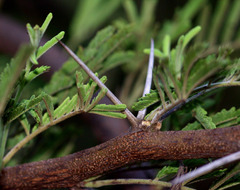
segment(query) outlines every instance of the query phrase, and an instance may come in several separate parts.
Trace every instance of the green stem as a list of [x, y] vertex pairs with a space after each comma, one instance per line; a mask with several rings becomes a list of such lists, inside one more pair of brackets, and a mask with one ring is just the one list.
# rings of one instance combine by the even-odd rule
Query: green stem
[[[172, 185], [171, 183], [162, 181], [146, 179], [111, 179], [109, 180], [100, 180], [87, 182], [85, 181], [78, 184], [77, 187], [97, 188], [100, 187], [112, 185], [123, 185], [134, 184], [151, 185], [155, 185], [162, 188], [167, 187], [171, 187]], [[181, 187], [182, 190], [191, 190], [192, 188], [185, 187]]]
[[0, 170], [2, 169], [4, 165], [3, 162], [3, 155], [4, 157], [5, 150], [7, 139], [8, 134], [9, 130], [9, 126], [11, 125], [7, 124], [9, 125], [4, 125], [3, 126], [2, 121], [0, 121], [0, 129], [1, 133], [0, 136], [1, 134], [0, 138], [1, 142], [0, 140]]
[[22, 84], [20, 84], [17, 89], [17, 90], [14, 100], [15, 98], [15, 104], [19, 101], [22, 91], [24, 87]]
[[74, 111], [62, 116], [62, 117], [56, 119], [42, 126], [40, 126], [33, 132], [29, 135], [27, 136], [14, 146], [5, 156], [2, 161], [3, 165], [5, 165], [22, 147], [39, 134], [46, 130], [50, 127], [57, 124], [58, 123], [63, 121], [78, 114], [80, 114], [84, 111], [81, 110], [77, 110], [79, 111]]

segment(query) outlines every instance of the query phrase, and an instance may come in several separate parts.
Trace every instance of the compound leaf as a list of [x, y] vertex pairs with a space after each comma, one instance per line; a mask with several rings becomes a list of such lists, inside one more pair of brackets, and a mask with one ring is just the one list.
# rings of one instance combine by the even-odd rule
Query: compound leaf
[[202, 107], [198, 106], [194, 109], [193, 113], [194, 117], [198, 120], [205, 129], [215, 129], [216, 127], [216, 126], [212, 120], [212, 118], [207, 116], [207, 111], [205, 111]]
[[12, 94], [14, 90], [13, 90], [16, 83], [21, 74], [21, 72], [25, 65], [27, 61], [30, 57], [32, 53], [33, 49], [33, 47], [29, 45], [25, 45], [21, 47], [14, 59], [12, 59], [11, 63], [5, 67], [4, 71], [1, 73], [0, 80], [0, 88], [1, 86], [0, 95], [0, 114], [1, 116], [3, 112], [9, 99], [10, 99]]
[[34, 94], [29, 100], [22, 100], [19, 104], [12, 108], [8, 111], [7, 112], [5, 116], [6, 121], [7, 123], [12, 121], [19, 117], [21, 115], [29, 110], [41, 102], [42, 100], [46, 95], [46, 93], [42, 93], [38, 96], [36, 98]]
[[116, 112], [101, 111], [97, 111], [91, 110], [88, 112], [91, 113], [104, 116], [109, 117], [121, 119], [125, 119], [126, 117], [126, 115], [122, 113]]
[[150, 93], [145, 95], [145, 96], [138, 99], [138, 101], [133, 104], [132, 108], [136, 111], [137, 111], [147, 108], [145, 107], [150, 107], [148, 106], [152, 105], [157, 102], [161, 100], [160, 99], [157, 91], [155, 90], [151, 90], [151, 92]]
[[168, 166], [164, 166], [157, 174], [156, 178], [159, 179], [160, 179], [170, 174], [172, 174], [177, 173], [179, 168], [177, 167]]

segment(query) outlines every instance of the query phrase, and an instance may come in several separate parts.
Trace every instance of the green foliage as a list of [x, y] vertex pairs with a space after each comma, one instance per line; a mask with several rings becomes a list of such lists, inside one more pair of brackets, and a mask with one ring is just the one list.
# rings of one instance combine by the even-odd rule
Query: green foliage
[[4, 71], [1, 73], [0, 78], [0, 88], [1, 86], [0, 95], [0, 116], [2, 116], [3, 112], [8, 101], [11, 97], [11, 96], [14, 91], [15, 90], [13, 90], [21, 74], [21, 72], [30, 56], [33, 50], [32, 46], [26, 45], [21, 47], [16, 56], [14, 59], [12, 59], [11, 63], [5, 67]]
[[[175, 48], [170, 49], [170, 38], [168, 35], [164, 38], [162, 50], [157, 50], [157, 56], [159, 59], [159, 65], [155, 68], [154, 77], [154, 83], [159, 95], [152, 98], [153, 94], [151, 93], [145, 97], [139, 99], [133, 106], [134, 109], [138, 110], [146, 108], [158, 102], [160, 102], [156, 109], [150, 112], [145, 119], [152, 120], [153, 123], [157, 122], [159, 118], [166, 118], [165, 114], [169, 114], [180, 108], [184, 104], [189, 102], [212, 89], [219, 87], [240, 85], [238, 78], [239, 74], [238, 69], [239, 60], [231, 60], [229, 57], [230, 50], [221, 48], [217, 54], [207, 49], [207, 45], [196, 45], [186, 50], [187, 46], [196, 34], [200, 31], [200, 27], [195, 27], [185, 35], [180, 36], [180, 37]], [[205, 128], [215, 128], [214, 124], [210, 121], [208, 117], [202, 117], [207, 114], [202, 112], [198, 108], [196, 111], [196, 117]], [[211, 77], [217, 78], [216, 83], [211, 83]], [[195, 124], [191, 124], [192, 129], [197, 128]]]
[[111, 15], [120, 5], [121, 0], [109, 1], [109, 0], [102, 2], [97, 1], [93, 2], [86, 0], [82, 0], [84, 1], [79, 2], [76, 12], [71, 24], [70, 29], [70, 37], [71, 35], [70, 43], [71, 43], [73, 47], [75, 47], [85, 39], [83, 38], [87, 36], [90, 34], [89, 31], [93, 31], [101, 25], [107, 18], [111, 16]]
[[23, 100], [18, 104], [7, 111], [4, 117], [5, 117], [5, 122], [8, 123], [12, 122], [14, 120], [32, 108], [41, 102], [44, 97], [45, 95], [46, 97], [46, 93], [42, 92], [39, 96], [35, 97], [35, 95], [31, 95], [33, 96], [28, 100]]
[[[240, 183], [238, 182], [240, 177], [239, 173], [240, 171], [240, 164], [238, 163], [237, 162], [236, 166], [231, 169], [227, 174], [223, 175], [223, 177], [211, 187], [211, 190], [219, 188], [219, 189], [225, 189], [232, 187], [236, 185], [239, 185]], [[219, 187], [224, 184], [226, 184], [222, 187], [220, 188]], [[228, 184], [225, 183], [228, 182]], [[235, 178], [237, 179], [232, 179]]]
[[197, 118], [195, 119], [199, 120], [192, 123], [190, 123], [181, 130], [193, 130], [202, 129], [203, 126], [205, 129], [209, 129], [217, 127], [227, 127], [236, 125], [240, 123], [240, 109], [232, 108], [229, 110], [224, 109], [221, 111], [217, 113], [210, 116], [205, 115], [208, 113], [204, 110], [204, 109], [198, 106], [193, 112], [194, 112], [193, 115]]
[[194, 116], [201, 124], [205, 129], [212, 129], [216, 128], [216, 126], [212, 120], [212, 118], [207, 116], [207, 112], [200, 106], [196, 107], [193, 111], [193, 114]]
[[0, 154], [0, 168], [6, 163], [3, 158], [5, 147], [7, 141], [8, 133], [10, 126], [13, 121], [18, 118], [25, 132], [27, 137], [31, 135], [31, 125], [27, 117], [27, 113], [31, 115], [41, 127], [42, 124], [42, 115], [44, 108], [42, 108], [40, 104], [44, 98], [45, 102], [50, 104], [46, 106], [48, 110], [53, 110], [53, 106], [50, 102], [49, 95], [43, 92], [41, 92], [38, 96], [32, 95], [30, 99], [21, 100], [21, 95], [25, 86], [35, 78], [40, 75], [47, 71], [51, 67], [47, 66], [42, 66], [38, 67], [31, 71], [33, 64], [38, 64], [38, 59], [57, 42], [56, 38], [60, 39], [64, 36], [64, 32], [60, 32], [57, 36], [47, 42], [42, 46], [39, 47], [39, 44], [52, 18], [51, 12], [47, 17], [42, 26], [40, 28], [37, 24], [34, 28], [29, 24], [27, 24], [27, 29], [30, 39], [30, 44], [21, 46], [15, 58], [11, 60], [10, 64], [6, 66], [0, 77], [0, 85], [1, 89], [0, 94], [0, 119], [2, 123], [3, 127], [1, 126], [0, 132], [2, 135], [0, 139], [0, 145], [1, 149]]
[[42, 66], [38, 67], [32, 71], [31, 70], [25, 78], [26, 81], [29, 82], [40, 75], [46, 72], [50, 69], [50, 66]]
[[124, 119], [126, 118], [126, 114], [120, 113], [118, 112], [124, 111], [126, 109], [126, 105], [124, 104], [112, 105], [98, 104], [100, 105], [96, 105], [93, 109], [88, 112], [91, 113], [92, 113], [104, 116], [111, 117], [115, 118]]
[[235, 125], [239, 124], [240, 120], [239, 118], [240, 114], [240, 109], [235, 110], [237, 109], [234, 107], [233, 106], [230, 110], [226, 110], [224, 109], [220, 112], [219, 112], [212, 116], [212, 119], [215, 124], [219, 127], [226, 127]]
[[164, 166], [157, 174], [156, 178], [159, 179], [163, 178], [168, 175], [170, 174], [174, 174], [177, 173], [179, 168], [177, 167], [168, 166]]
[[206, 0], [191, 0], [180, 9], [179, 9], [175, 12], [174, 19], [171, 21], [166, 21], [163, 25], [163, 26], [158, 36], [159, 39], [157, 43], [159, 46], [162, 42], [162, 40], [166, 34], [170, 35], [171, 37], [172, 42], [176, 42], [176, 41], [182, 33], [183, 33], [191, 29], [192, 25], [192, 21], [194, 17], [202, 8], [206, 3]]
[[200, 15], [199, 13], [199, 24], [204, 27], [204, 29], [201, 34], [201, 35], [197, 37], [196, 41], [199, 42], [203, 41], [208, 41], [211, 45], [220, 44], [225, 44], [229, 42], [234, 42], [238, 40], [239, 38], [239, 30], [237, 26], [239, 22], [239, 11], [237, 11], [240, 7], [240, 3], [236, 0], [232, 0], [234, 1], [220, 1], [216, 2], [214, 11], [213, 12], [213, 7], [206, 5], [202, 10]]
[[[133, 58], [134, 54], [132, 51], [121, 51], [123, 50], [115, 51], [130, 35], [132, 30], [132, 26], [128, 26], [118, 29], [112, 26], [109, 26], [97, 32], [95, 37], [91, 40], [88, 46], [84, 50], [81, 46], [77, 52], [78, 57], [82, 59], [93, 72], [97, 72], [101, 74], [121, 64], [126, 63]], [[86, 81], [88, 77], [85, 72], [79, 69], [79, 65], [74, 61], [70, 59], [71, 60], [67, 61], [59, 71], [55, 72], [51, 80], [42, 90], [47, 92], [52, 95], [57, 95], [59, 101], [63, 100], [70, 95], [71, 89], [76, 88], [74, 87], [75, 79], [74, 74], [76, 70], [80, 70], [82, 77], [83, 77], [83, 81]]]
[[156, 90], [150, 90], [152, 91], [148, 94], [147, 94], [144, 96], [138, 99], [138, 102], [135, 102], [132, 107], [135, 111], [138, 111], [150, 106], [159, 101], [159, 96]]
[[39, 58], [47, 51], [57, 43], [58, 43], [58, 40], [61, 40], [64, 36], [65, 33], [63, 32], [61, 32], [58, 34], [50, 40], [45, 43], [44, 45], [39, 47], [37, 53], [36, 57], [37, 59]]
[[52, 17], [52, 13], [49, 13], [41, 27], [40, 27], [37, 25], [36, 24], [33, 28], [28, 22], [27, 27], [27, 29], [30, 39], [31, 44], [36, 48], [36, 50], [33, 54], [32, 53], [31, 60], [33, 64], [38, 64], [37, 58], [38, 59], [47, 51], [59, 41], [56, 40], [60, 40], [63, 38], [64, 34], [64, 32], [61, 32], [43, 45], [39, 47], [39, 44], [50, 22], [53, 16]]

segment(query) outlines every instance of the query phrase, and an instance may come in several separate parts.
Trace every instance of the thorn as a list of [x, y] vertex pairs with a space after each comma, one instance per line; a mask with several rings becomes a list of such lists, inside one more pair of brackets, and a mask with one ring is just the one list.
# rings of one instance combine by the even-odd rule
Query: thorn
[[175, 185], [184, 182], [184, 181], [192, 179], [200, 176], [212, 171], [217, 168], [227, 164], [231, 163], [240, 159], [240, 151], [233, 153], [229, 155], [216, 160], [197, 169], [179, 177], [178, 177], [171, 181], [172, 184]]
[[[151, 48], [149, 57], [148, 68], [146, 79], [145, 85], [143, 93], [143, 97], [144, 96], [149, 93], [150, 93], [152, 81], [152, 77], [154, 64], [154, 41], [155, 40], [151, 39]], [[138, 112], [137, 119], [142, 120], [143, 120], [146, 114], [146, 108]]]
[[[87, 66], [73, 51], [69, 48], [64, 43], [57, 39], [58, 41], [72, 58], [77, 62], [80, 66], [88, 75], [91, 78], [96, 82], [101, 89], [107, 89], [107, 93], [106, 94], [109, 99], [115, 104], [122, 104], [122, 103], [101, 81]], [[133, 128], [136, 128], [138, 124], [136, 117], [127, 109], [126, 108], [124, 112], [127, 116], [127, 120], [128, 119]]]

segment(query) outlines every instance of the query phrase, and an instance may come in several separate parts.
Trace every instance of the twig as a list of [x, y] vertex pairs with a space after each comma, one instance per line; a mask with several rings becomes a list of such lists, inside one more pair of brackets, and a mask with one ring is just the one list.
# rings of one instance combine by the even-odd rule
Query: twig
[[194, 90], [192, 91], [197, 93], [195, 94], [187, 99], [188, 100], [183, 99], [179, 100], [170, 106], [166, 106], [162, 112], [158, 112], [153, 118], [151, 123], [153, 124], [157, 122], [158, 121], [162, 121], [169, 116], [169, 115], [178, 110], [184, 105], [205, 94], [209, 92], [218, 88], [225, 87], [236, 86], [240, 86], [240, 82], [236, 81], [230, 83], [229, 81], [225, 82], [220, 82], [203, 85], [194, 89]]
[[3, 159], [2, 164], [3, 166], [10, 161], [10, 160], [22, 147], [39, 134], [46, 130], [52, 126], [57, 124], [67, 119], [68, 118], [72, 117], [83, 112], [82, 110], [77, 110], [79, 111], [74, 111], [62, 116], [62, 117], [56, 119], [52, 121], [51, 121], [45, 125], [41, 126], [40, 126], [33, 132], [29, 135], [27, 136], [19, 142], [7, 153]]
[[[162, 181], [146, 179], [111, 179], [109, 180], [101, 180], [86, 182], [81, 182], [76, 186], [79, 187], [96, 188], [105, 186], [114, 185], [123, 185], [134, 184], [151, 185], [155, 185], [159, 187], [171, 187], [171, 183], [166, 182]], [[193, 188], [183, 187], [182, 186], [182, 190], [190, 190]]]
[[226, 164], [231, 163], [240, 159], [240, 151], [233, 153], [229, 155], [214, 161], [199, 168], [180, 177], [175, 178], [171, 183], [174, 185], [177, 184], [184, 182], [184, 181], [192, 179], [200, 176], [212, 171], [213, 170], [221, 166], [226, 165]]
[[[151, 41], [151, 49], [149, 58], [148, 67], [147, 75], [144, 89], [143, 93], [143, 97], [144, 96], [149, 93], [150, 93], [151, 86], [152, 82], [152, 76], [154, 64], [154, 42], [152, 38]], [[144, 109], [139, 111], [137, 117], [137, 119], [142, 120], [144, 117], [146, 113], [146, 108]]]
[[[75, 53], [62, 42], [59, 39], [59, 42], [68, 53], [81, 67], [88, 75], [91, 78], [96, 82], [101, 89], [107, 89], [107, 93], [106, 94], [111, 101], [115, 104], [122, 104], [122, 102], [106, 87], [99, 79], [86, 65]], [[127, 117], [133, 128], [136, 128], [138, 125], [138, 123], [136, 118], [127, 108], [124, 112], [127, 116]]]

